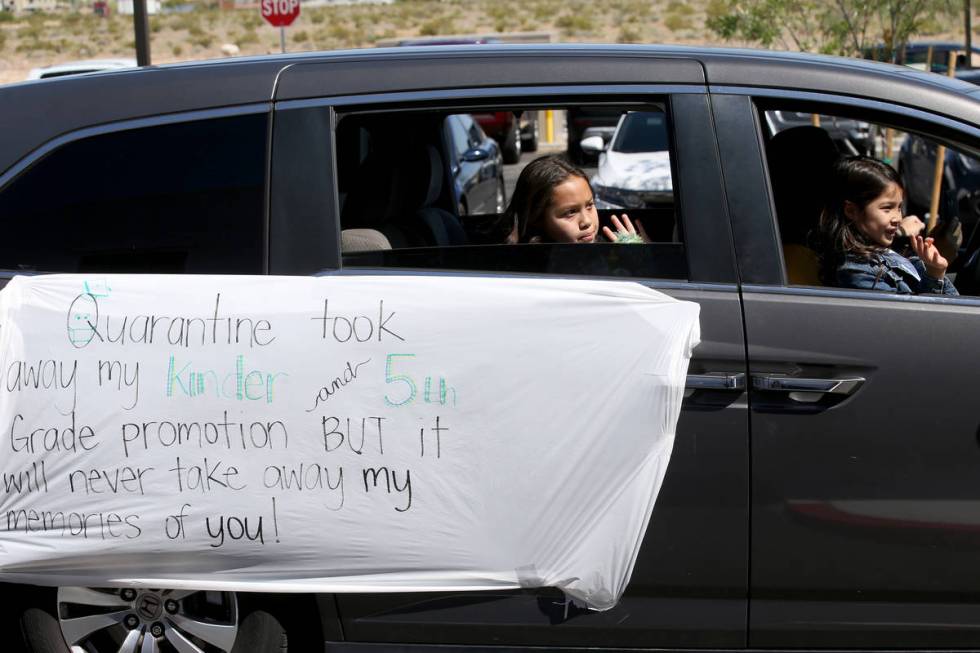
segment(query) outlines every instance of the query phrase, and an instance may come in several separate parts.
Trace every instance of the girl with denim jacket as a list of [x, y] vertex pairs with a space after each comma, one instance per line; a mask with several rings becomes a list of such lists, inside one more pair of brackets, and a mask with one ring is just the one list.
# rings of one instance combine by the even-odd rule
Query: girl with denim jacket
[[844, 157], [835, 164], [829, 200], [821, 216], [820, 234], [823, 241], [822, 274], [825, 284], [848, 288], [870, 289], [901, 294], [933, 294], [958, 295], [957, 290], [944, 275], [949, 264], [936, 247], [933, 238], [916, 234], [910, 235], [910, 244], [916, 255], [907, 258], [889, 248], [901, 228], [904, 190], [899, 177], [893, 168], [875, 159], [867, 157]]

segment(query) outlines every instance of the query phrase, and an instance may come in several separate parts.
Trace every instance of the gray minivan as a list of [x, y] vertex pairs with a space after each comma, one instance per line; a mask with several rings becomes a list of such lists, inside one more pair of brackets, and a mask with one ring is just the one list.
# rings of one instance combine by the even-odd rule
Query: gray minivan
[[[980, 371], [980, 356], [969, 343], [980, 328], [979, 298], [907, 296], [823, 286], [790, 253], [808, 249], [822, 188], [814, 184], [784, 203], [787, 175], [807, 181], [817, 154], [803, 146], [786, 149], [768, 117], [783, 112], [828, 116], [882, 127], [870, 150], [886, 159], [893, 134], [914, 134], [973, 158], [980, 154], [980, 88], [927, 73], [863, 61], [786, 53], [643, 46], [510, 46], [484, 45], [305, 54], [185, 64], [0, 87], [0, 219], [0, 277], [50, 272], [160, 272], [198, 274], [407, 274], [591, 276], [629, 279], [700, 305], [702, 338], [691, 364], [673, 457], [627, 592], [615, 609], [600, 613], [578, 609], [553, 590], [403, 594], [276, 595], [158, 590], [5, 586], [7, 632], [31, 651], [267, 651], [508, 650], [980, 649], [980, 413], [968, 398]], [[583, 109], [662, 112], [669, 130], [672, 192], [636, 211], [654, 242], [632, 246], [509, 243], [501, 214], [459, 215], [443, 122], [450, 114]], [[352, 242], [351, 230], [368, 230], [382, 237]], [[401, 196], [408, 183], [432, 191]], [[955, 261], [950, 276], [971, 273]], [[970, 260], [969, 239], [956, 261]]]

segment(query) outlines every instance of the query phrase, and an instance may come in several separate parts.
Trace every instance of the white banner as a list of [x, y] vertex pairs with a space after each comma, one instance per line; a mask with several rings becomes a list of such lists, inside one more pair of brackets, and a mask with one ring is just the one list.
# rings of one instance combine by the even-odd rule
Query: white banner
[[320, 278], [59, 275], [15, 278], [0, 294], [0, 474], [0, 580], [35, 584], [322, 592], [469, 590], [554, 586], [597, 610], [613, 607], [625, 588], [670, 457], [691, 350], [699, 342], [698, 307], [630, 282], [403, 276], [333, 276]]

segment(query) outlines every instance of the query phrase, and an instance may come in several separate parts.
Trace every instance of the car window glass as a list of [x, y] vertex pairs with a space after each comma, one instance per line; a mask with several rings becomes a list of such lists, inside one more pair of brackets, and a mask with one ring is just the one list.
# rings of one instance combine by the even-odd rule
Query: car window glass
[[[762, 113], [767, 139], [767, 158], [789, 285], [842, 287], [850, 290], [885, 291], [900, 294], [938, 294], [941, 286], [930, 286], [933, 278], [949, 291], [950, 284], [960, 295], [980, 295], [980, 278], [977, 271], [980, 246], [980, 160], [964, 148], [941, 144], [925, 132], [909, 131], [852, 116], [790, 110], [770, 109]], [[832, 173], [843, 157], [867, 157], [886, 179], [895, 179], [901, 201], [896, 217], [887, 223], [881, 217], [881, 233], [873, 232], [872, 209], [859, 206], [848, 221], [861, 223], [856, 232], [858, 243], [871, 249], [843, 244], [843, 230], [834, 228], [835, 215], [840, 215]], [[917, 255], [909, 236], [917, 233], [932, 238], [947, 267], [940, 274]]]
[[[624, 276], [687, 279], [686, 255], [673, 182], [669, 123], [666, 104], [634, 107], [519, 107], [470, 109], [471, 113], [429, 112], [377, 112], [341, 116], [337, 129], [339, 149], [356, 148], [358, 152], [337, 151], [344, 265]], [[582, 213], [595, 212], [595, 220], [583, 217], [569, 232], [553, 226], [535, 236], [518, 233], [517, 212], [506, 212], [522, 170], [539, 157], [554, 155], [575, 163], [585, 176], [572, 175], [585, 190]], [[628, 214], [634, 232], [638, 221], [649, 241], [630, 235], [638, 244], [615, 243], [604, 235], [603, 227], [617, 230], [613, 218]], [[619, 127], [622, 152], [609, 149]], [[581, 142], [595, 136], [591, 141], [591, 149], [583, 150]], [[547, 142], [546, 124], [550, 124], [552, 141]], [[541, 197], [552, 198], [551, 188]]]
[[0, 241], [0, 268], [14, 270], [78, 272], [255, 273], [262, 272], [266, 115], [258, 114], [163, 125], [108, 133], [67, 143], [43, 158], [0, 190], [0, 214], [3, 218], [4, 237]]

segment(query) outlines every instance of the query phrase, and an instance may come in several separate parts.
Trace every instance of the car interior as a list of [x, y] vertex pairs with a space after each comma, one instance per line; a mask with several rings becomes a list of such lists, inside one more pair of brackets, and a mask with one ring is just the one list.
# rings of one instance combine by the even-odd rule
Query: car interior
[[[626, 247], [612, 243], [596, 243], [584, 249], [574, 244], [512, 244], [507, 241], [514, 228], [502, 213], [461, 213], [446, 119], [455, 113], [477, 113], [543, 111], [542, 107], [514, 106], [500, 107], [471, 106], [434, 111], [398, 111], [343, 115], [337, 126], [337, 168], [342, 234], [343, 263], [347, 267], [385, 267], [626, 276], [685, 279], [687, 267], [680, 221], [672, 193], [642, 207], [626, 209], [632, 219], [640, 219], [653, 243]], [[599, 210], [600, 225], [611, 225], [611, 216], [624, 210]], [[523, 164], [545, 152], [523, 155]], [[550, 106], [554, 112], [565, 112], [566, 106]], [[517, 175], [507, 189], [508, 198]]]

